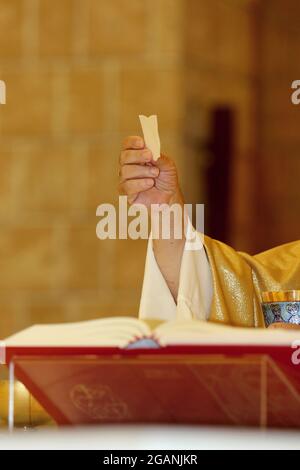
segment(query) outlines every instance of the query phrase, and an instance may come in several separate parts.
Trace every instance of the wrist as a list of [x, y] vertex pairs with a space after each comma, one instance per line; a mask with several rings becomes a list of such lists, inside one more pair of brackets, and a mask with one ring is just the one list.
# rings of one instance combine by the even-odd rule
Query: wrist
[[184, 204], [184, 201], [183, 196], [179, 187], [173, 194], [170, 199], [169, 204], [170, 206], [174, 204], [180, 204], [183, 208]]
[[185, 243], [185, 225], [184, 200], [181, 192], [179, 188], [171, 197], [167, 205], [152, 214], [153, 218], [151, 218], [152, 238], [154, 246], [163, 242], [164, 245], [169, 244], [178, 246]]

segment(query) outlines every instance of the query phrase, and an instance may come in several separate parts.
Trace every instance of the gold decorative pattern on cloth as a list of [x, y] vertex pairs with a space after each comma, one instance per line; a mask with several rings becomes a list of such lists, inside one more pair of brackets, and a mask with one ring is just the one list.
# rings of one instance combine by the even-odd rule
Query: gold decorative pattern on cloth
[[280, 291], [262, 292], [262, 301], [266, 303], [281, 302], [299, 302], [300, 300], [300, 290], [289, 290], [287, 291]]
[[237, 251], [223, 243], [205, 236], [204, 244], [211, 267], [214, 293], [211, 310], [210, 321], [245, 327], [264, 327], [264, 320], [261, 305], [261, 294], [265, 291], [278, 291], [300, 289], [300, 240], [283, 245], [253, 256]]

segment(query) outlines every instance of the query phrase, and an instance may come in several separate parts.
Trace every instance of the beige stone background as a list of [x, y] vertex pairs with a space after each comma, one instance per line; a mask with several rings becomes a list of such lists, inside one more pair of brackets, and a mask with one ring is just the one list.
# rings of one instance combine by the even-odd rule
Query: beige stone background
[[[193, 105], [198, 105], [203, 115], [214, 103], [231, 105], [237, 114], [238, 128], [232, 190], [232, 243], [235, 247], [251, 251], [298, 237], [299, 163], [298, 141], [300, 109], [290, 104], [290, 84], [296, 77], [300, 34], [299, 21], [300, 8], [296, 0], [98, 0], [0, 0], [0, 78], [7, 84], [7, 104], [0, 107], [0, 338], [36, 322], [74, 321], [108, 315], [137, 315], [146, 246], [144, 241], [99, 241], [96, 237], [96, 207], [103, 202], [116, 202], [117, 164], [121, 141], [126, 135], [139, 133], [138, 113], [158, 113], [163, 151], [173, 156], [177, 161], [188, 202], [202, 202], [205, 198], [205, 182], [201, 180], [201, 164], [205, 165], [205, 157], [198, 159], [192, 144], [193, 132], [189, 124]], [[264, 194], [263, 203], [258, 196]]]

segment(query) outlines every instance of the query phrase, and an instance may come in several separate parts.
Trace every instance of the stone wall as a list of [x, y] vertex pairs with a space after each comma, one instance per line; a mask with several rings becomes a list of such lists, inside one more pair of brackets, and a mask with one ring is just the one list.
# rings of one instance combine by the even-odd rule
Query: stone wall
[[[255, 36], [256, 20], [256, 2], [248, 0], [242, 2], [234, 0], [187, 0], [187, 21], [185, 32], [186, 68], [186, 121], [189, 127], [187, 132], [190, 137], [188, 145], [189, 166], [194, 169], [190, 172], [189, 197], [194, 201], [205, 201], [206, 197], [204, 174], [210, 157], [205, 148], [209, 134], [209, 114], [214, 107], [226, 106], [232, 110], [234, 117], [234, 152], [231, 176], [230, 232], [227, 242], [240, 249], [252, 251], [254, 239], [249, 234], [252, 224], [254, 177], [252, 170], [255, 166], [256, 154], [256, 105], [257, 81]], [[218, 217], [217, 213], [212, 216]]]
[[259, 141], [260, 157], [258, 161], [259, 167], [259, 188], [260, 202], [258, 214], [259, 221], [257, 237], [261, 250], [269, 247], [299, 239], [300, 229], [299, 207], [300, 193], [299, 177], [300, 173], [300, 106], [292, 105], [291, 98], [292, 91], [291, 87], [292, 81], [300, 79], [300, 62], [299, 57], [300, 35], [300, 3], [296, 0], [266, 0], [260, 4], [260, 68], [261, 72], [259, 102], [260, 113], [259, 130]]
[[[299, 186], [298, 182], [300, 170], [299, 145], [300, 107], [291, 103], [291, 83], [300, 77], [299, 47], [300, 43], [300, 3], [296, 0], [247, 0], [242, 2], [237, 0], [187, 0], [187, 18], [185, 30], [185, 55], [186, 97], [185, 122], [189, 124], [190, 139], [188, 143], [187, 157], [191, 170], [187, 192], [192, 200], [205, 200], [206, 193], [204, 180], [207, 152], [201, 146], [207, 137], [207, 115], [214, 106], [224, 105], [233, 110], [235, 121], [234, 160], [231, 175], [230, 233], [228, 242], [236, 248], [253, 253], [284, 243], [299, 239], [300, 228], [299, 209]], [[200, 146], [196, 151], [193, 137], [200, 136]], [[191, 131], [190, 122], [193, 126], [198, 118], [198, 128]]]
[[0, 107], [0, 267], [0, 338], [36, 322], [65, 321], [93, 318], [104, 315], [136, 315], [141, 288], [146, 242], [120, 241], [99, 241], [96, 237], [96, 207], [103, 202], [117, 202], [117, 164], [121, 142], [126, 135], [140, 133], [138, 113], [158, 113], [164, 152], [175, 153], [180, 164], [180, 153], [178, 149], [183, 101], [181, 74], [183, 1], [178, 0], [0, 0], [0, 77], [7, 83], [7, 105]]

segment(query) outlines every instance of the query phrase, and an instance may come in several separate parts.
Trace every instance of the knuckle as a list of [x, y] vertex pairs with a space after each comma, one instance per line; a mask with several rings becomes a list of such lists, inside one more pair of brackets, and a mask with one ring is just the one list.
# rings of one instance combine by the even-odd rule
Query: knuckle
[[124, 151], [121, 151], [119, 155], [119, 163], [121, 166], [124, 158]]
[[131, 181], [126, 181], [123, 183], [124, 193], [125, 195], [129, 195], [132, 191], [131, 192], [132, 186], [130, 182]]
[[129, 151], [126, 150], [122, 151], [120, 158], [120, 161], [121, 165], [124, 165], [126, 162], [128, 158], [128, 152]]
[[124, 141], [123, 144], [124, 149], [131, 148], [132, 145], [134, 140], [134, 136], [127, 136]]
[[124, 178], [124, 173], [125, 169], [124, 171], [124, 166], [121, 166], [119, 170], [119, 175], [121, 182]]
[[129, 141], [129, 137], [127, 136], [123, 141], [123, 146], [122, 144], [123, 149], [126, 149], [128, 147]]

